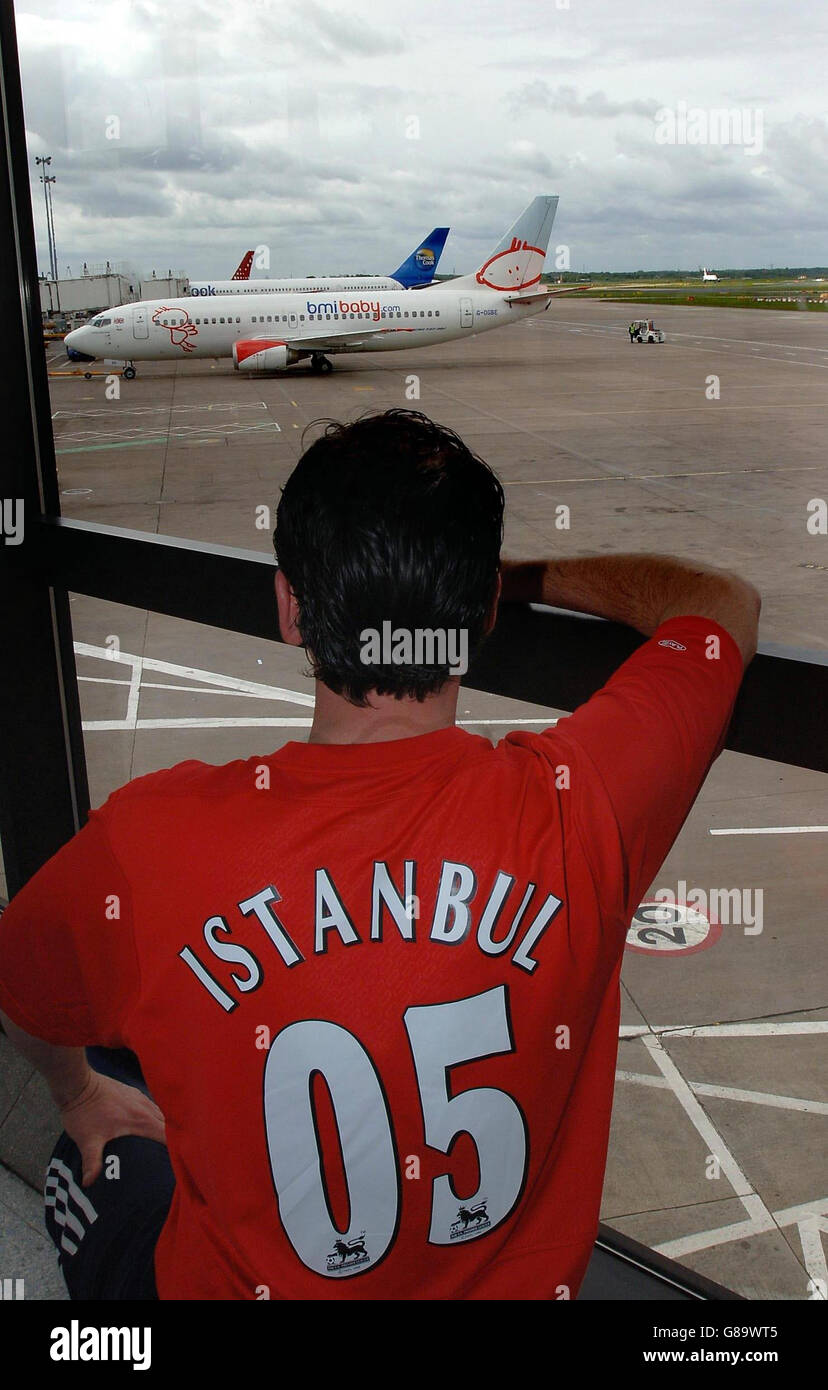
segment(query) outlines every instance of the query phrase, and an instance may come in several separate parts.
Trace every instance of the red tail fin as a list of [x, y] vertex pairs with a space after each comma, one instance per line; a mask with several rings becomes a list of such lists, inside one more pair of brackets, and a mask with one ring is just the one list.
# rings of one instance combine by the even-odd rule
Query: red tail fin
[[245, 280], [249, 279], [254, 254], [253, 250], [248, 250], [231, 278], [234, 280]]

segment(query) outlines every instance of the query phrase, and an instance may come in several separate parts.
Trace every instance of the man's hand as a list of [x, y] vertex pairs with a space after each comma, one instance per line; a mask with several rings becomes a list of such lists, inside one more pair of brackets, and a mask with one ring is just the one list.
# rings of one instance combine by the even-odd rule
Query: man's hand
[[82, 1186], [89, 1187], [101, 1173], [104, 1147], [110, 1140], [127, 1135], [139, 1136], [166, 1143], [164, 1117], [159, 1107], [140, 1090], [91, 1070], [86, 1086], [74, 1100], [60, 1107], [61, 1120], [66, 1133], [73, 1139], [81, 1153], [83, 1166]]

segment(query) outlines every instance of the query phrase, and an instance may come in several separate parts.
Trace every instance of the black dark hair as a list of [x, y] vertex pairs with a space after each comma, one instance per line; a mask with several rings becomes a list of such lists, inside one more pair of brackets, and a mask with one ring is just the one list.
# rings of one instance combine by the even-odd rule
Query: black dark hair
[[346, 425], [331, 421], [302, 456], [282, 491], [273, 538], [277, 559], [298, 601], [298, 624], [316, 677], [355, 705], [365, 705], [368, 692], [423, 698], [442, 689], [450, 674], [448, 663], [436, 666], [364, 664], [360, 634], [390, 621], [394, 629], [465, 631], [470, 655], [483, 639], [495, 593], [503, 531], [504, 493], [490, 465], [471, 452], [455, 432], [437, 424], [420, 412], [392, 408], [382, 413], [369, 413]]

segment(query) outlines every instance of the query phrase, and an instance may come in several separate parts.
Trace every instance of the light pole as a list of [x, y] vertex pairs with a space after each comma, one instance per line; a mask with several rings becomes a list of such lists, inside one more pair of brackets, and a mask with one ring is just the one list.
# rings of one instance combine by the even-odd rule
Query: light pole
[[51, 230], [51, 240], [53, 263], [53, 273], [56, 283], [59, 278], [54, 221], [53, 206], [51, 190], [48, 186], [56, 181], [56, 176], [46, 176], [49, 218]]
[[50, 275], [55, 279], [51, 221], [49, 207], [48, 184], [48, 176], [45, 168], [51, 164], [51, 156], [47, 157], [35, 157], [36, 166], [43, 166], [44, 171], [39, 177], [44, 186], [44, 195], [46, 214], [47, 231], [49, 255]]

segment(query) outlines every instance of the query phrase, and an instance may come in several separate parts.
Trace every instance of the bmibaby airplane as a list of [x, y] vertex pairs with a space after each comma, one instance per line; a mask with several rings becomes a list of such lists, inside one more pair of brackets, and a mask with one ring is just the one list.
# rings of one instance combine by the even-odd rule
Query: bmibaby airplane
[[236, 369], [247, 372], [280, 370], [308, 357], [313, 371], [331, 372], [329, 354], [401, 350], [462, 339], [516, 322], [545, 310], [555, 292], [541, 285], [541, 274], [558, 201], [557, 196], [537, 196], [476, 272], [444, 283], [438, 288], [369, 292], [359, 295], [329, 291], [255, 296], [231, 294], [212, 304], [189, 297], [127, 304], [113, 309], [66, 335], [66, 352], [75, 360], [127, 360], [126, 377], [135, 377], [134, 361], [232, 357]]
[[389, 290], [419, 288], [432, 282], [445, 244], [449, 228], [434, 228], [391, 276], [307, 277], [303, 279], [249, 279], [249, 273], [255, 253], [249, 250], [230, 281], [190, 281], [189, 295], [195, 297], [210, 297], [231, 294], [309, 292], [332, 290], [341, 291], [356, 291], [362, 294], [369, 290]]

